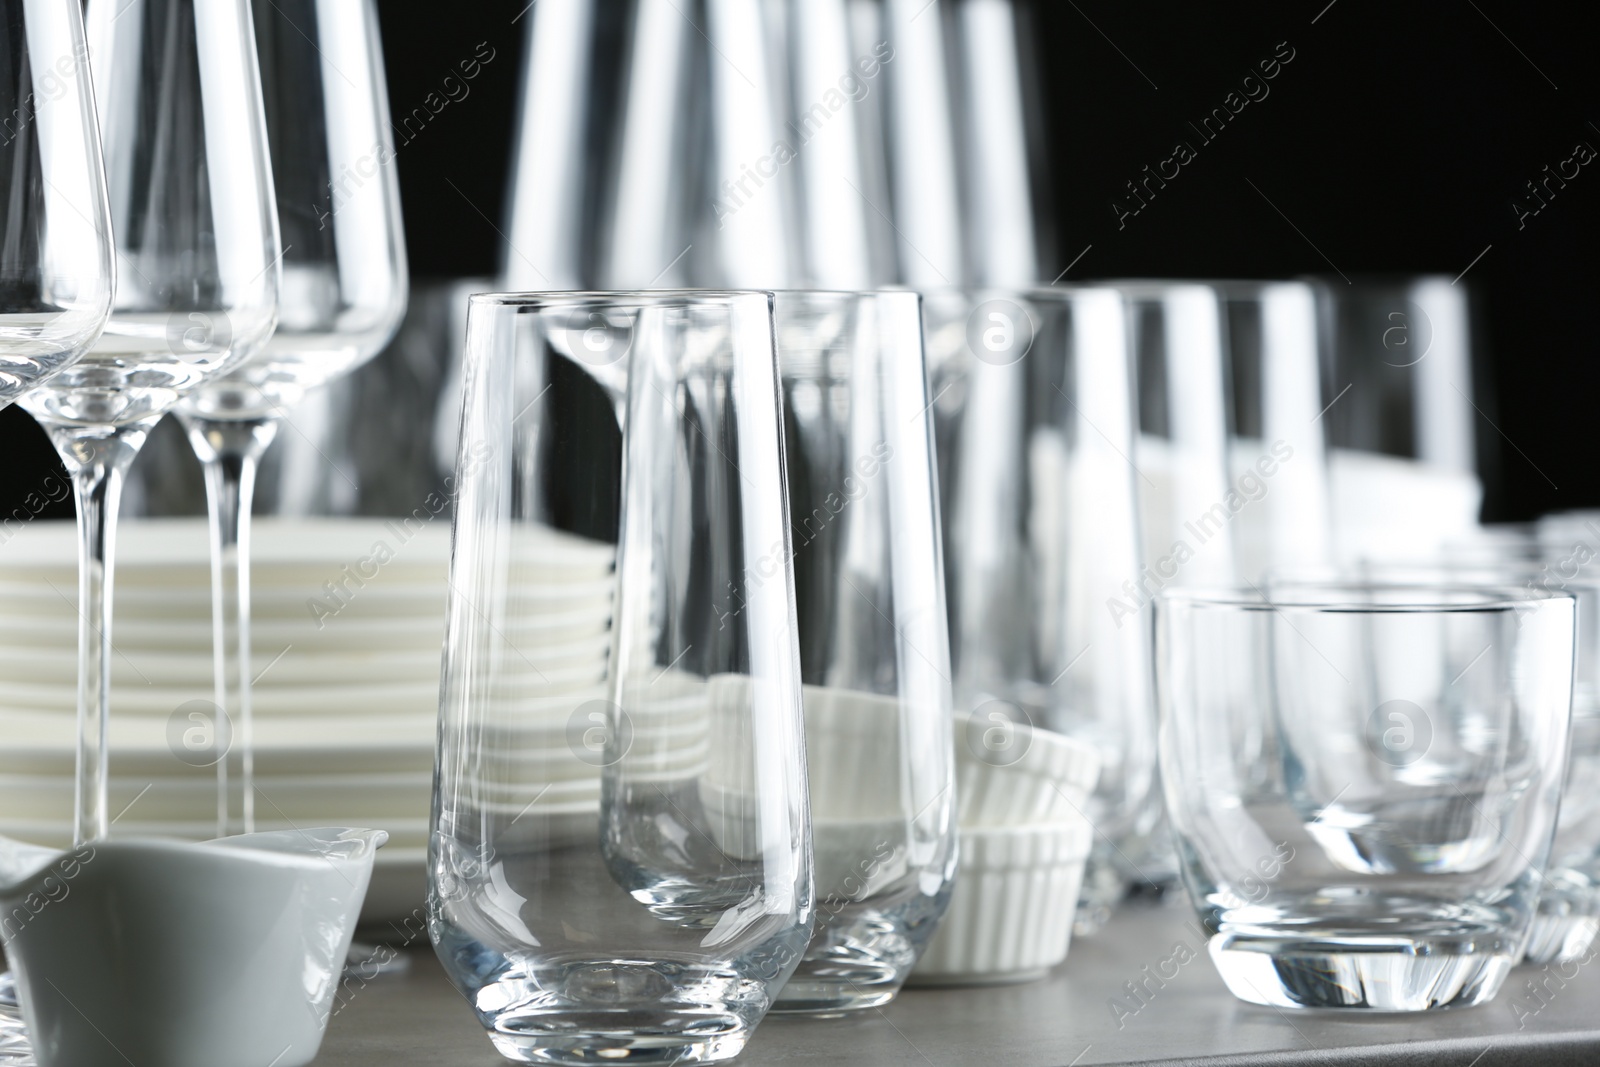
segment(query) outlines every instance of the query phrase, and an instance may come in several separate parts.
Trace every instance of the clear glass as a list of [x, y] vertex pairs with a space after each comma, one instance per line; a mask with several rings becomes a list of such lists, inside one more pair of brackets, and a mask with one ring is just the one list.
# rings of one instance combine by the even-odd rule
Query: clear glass
[[1228, 503], [1231, 486], [1230, 470], [1228, 382], [1223, 303], [1215, 287], [1195, 282], [1133, 282], [1118, 283], [1127, 305], [1129, 343], [1133, 351], [1138, 409], [1133, 456], [1137, 464], [1143, 571], [1134, 588], [1141, 610], [1164, 587], [1227, 584], [1236, 578], [1236, 530]]
[[1469, 534], [1477, 522], [1483, 489], [1478, 476], [1478, 429], [1485, 414], [1494, 422], [1491, 400], [1476, 389], [1470, 288], [1446, 277], [1420, 276], [1407, 278], [1326, 278], [1317, 283], [1319, 328], [1322, 332], [1323, 386], [1337, 558], [1343, 562], [1378, 558], [1406, 561], [1424, 558], [1447, 542]]
[[1572, 596], [1522, 588], [1285, 583], [1256, 591], [1170, 591], [1156, 602], [1162, 774], [1186, 886], [1208, 933], [1210, 956], [1233, 994], [1245, 1001], [1276, 1006], [1410, 1011], [1473, 1005], [1492, 998], [1527, 945], [1556, 825], [1567, 752], [1576, 606]]
[[268, 162], [253, 30], [246, 0], [91, 0], [86, 16], [117, 256], [116, 292], [106, 330], [80, 361], [26, 396], [22, 404], [45, 426], [73, 477], [80, 533], [79, 638], [79, 753], [75, 832], [79, 843], [108, 835], [106, 738], [109, 702], [115, 525], [123, 476], [151, 428], [184, 394], [247, 357], [265, 343], [275, 325], [279, 282], [278, 226]]
[[[1330, 558], [1329, 486], [1322, 412], [1320, 345], [1314, 289], [1301, 282], [1131, 281], [1115, 283], [1126, 299], [1137, 373], [1138, 433], [1135, 447], [1144, 567], [1130, 592], [1148, 625], [1147, 605], [1161, 589], [1259, 581], [1269, 569], [1327, 564]], [[1164, 821], [1126, 850], [1143, 877], [1163, 888], [1176, 884], [1177, 867]]]
[[1039, 181], [1038, 102], [1031, 98], [1031, 11], [1009, 0], [783, 0], [760, 4], [682, 4], [675, 0], [642, 0], [634, 5], [534, 4], [520, 20], [527, 34], [503, 267], [509, 289], [713, 285], [855, 289], [892, 284], [924, 289], [982, 285], [1025, 287], [1041, 282], [1040, 260], [1051, 258], [1033, 195]]
[[1595, 560], [1594, 546], [1580, 543], [1561, 556], [1551, 555], [1548, 560], [1503, 558], [1429, 566], [1367, 564], [1358, 569], [1362, 578], [1383, 583], [1484, 584], [1515, 586], [1569, 594], [1575, 599], [1577, 641], [1573, 672], [1570, 750], [1550, 868], [1540, 895], [1539, 910], [1526, 951], [1527, 962], [1541, 964], [1582, 959], [1600, 931], [1600, 571], [1584, 565]]
[[1110, 288], [929, 294], [925, 313], [937, 429], [956, 707], [986, 725], [995, 719], [1054, 730], [1092, 744], [1102, 757], [1102, 772], [1087, 814], [1097, 831], [1077, 913], [1079, 932], [1090, 933], [1103, 923], [1133, 877], [1144, 877], [1125, 845], [1150, 833], [1160, 809], [1154, 788], [1155, 725], [1146, 616], [1140, 618], [1140, 567], [1134, 484], [1131, 377], [1122, 298]]
[[73, 363], [100, 335], [109, 312], [114, 281], [109, 218], [81, 16], [77, 7], [34, 0], [7, 0], [0, 9], [0, 116], [0, 168], [9, 177], [0, 219], [6, 239], [0, 250], [0, 408]]
[[[251, 637], [250, 516], [259, 460], [288, 414], [310, 390], [348, 373], [374, 356], [392, 337], [405, 313], [407, 273], [383, 60], [374, 0], [274, 0], [253, 8], [273, 177], [283, 244], [278, 326], [265, 346], [227, 375], [209, 380], [177, 408], [195, 453], [204, 464], [212, 539], [215, 702], [236, 725], [241, 782], [240, 832], [255, 832]], [[234, 698], [229, 700], [225, 616], [225, 577], [231, 563], [235, 575], [236, 657]], [[226, 759], [218, 762], [218, 835], [231, 833]]]
[[[100, 336], [110, 311], [115, 281], [109, 213], [80, 6], [43, 0], [6, 0], [0, 8], [0, 171], [7, 175], [6, 195], [0, 207], [0, 231], [7, 237], [0, 247], [0, 408], [75, 363]], [[0, 973], [0, 1063], [30, 1063], [31, 1048], [11, 972]], [[66, 490], [51, 476], [42, 490], [53, 500], [61, 499]], [[28, 494], [29, 514], [43, 507], [42, 494]], [[13, 520], [6, 521], [4, 542], [15, 533]]]
[[775, 1010], [825, 1013], [876, 1006], [894, 999], [947, 906], [956, 864], [956, 811], [950, 737], [951, 683], [942, 563], [919, 298], [910, 292], [872, 294], [781, 292], [775, 294], [776, 335], [785, 402], [787, 458], [818, 901], [817, 927], [805, 957], [781, 993]]
[[429, 930], [440, 959], [503, 1055], [522, 1062], [703, 1062], [736, 1056], [803, 955], [814, 921], [811, 844], [779, 387], [767, 293], [476, 295], [469, 316], [436, 781], [429, 856]]
[[1236, 573], [1240, 581], [1255, 582], [1272, 569], [1324, 566], [1333, 562], [1325, 417], [1315, 291], [1301, 282], [1216, 282], [1221, 302], [1225, 357], [1229, 472], [1228, 492], [1207, 514], [1218, 516], [1217, 504], [1233, 517]]

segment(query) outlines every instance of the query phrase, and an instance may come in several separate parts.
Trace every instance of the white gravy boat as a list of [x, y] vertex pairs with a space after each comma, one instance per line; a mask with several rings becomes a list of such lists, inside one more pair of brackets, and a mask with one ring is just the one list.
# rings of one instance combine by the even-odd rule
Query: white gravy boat
[[198, 843], [156, 839], [103, 841], [64, 853], [0, 837], [0, 929], [39, 1067], [299, 1067], [312, 1061], [318, 1051], [378, 849], [388, 838], [382, 830], [318, 828], [260, 833]]

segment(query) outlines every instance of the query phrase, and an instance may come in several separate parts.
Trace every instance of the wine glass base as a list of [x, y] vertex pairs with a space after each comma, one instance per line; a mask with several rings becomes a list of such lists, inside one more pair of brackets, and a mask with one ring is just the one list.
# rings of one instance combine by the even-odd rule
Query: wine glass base
[[1517, 960], [1511, 952], [1463, 952], [1458, 939], [1433, 944], [1428, 937], [1391, 937], [1362, 944], [1360, 938], [1307, 936], [1303, 933], [1289, 933], [1280, 938], [1221, 935], [1210, 940], [1210, 956], [1231, 992], [1242, 1001], [1279, 1008], [1320, 1008], [1386, 1012], [1407, 1012], [1467, 1007], [1492, 1000]]

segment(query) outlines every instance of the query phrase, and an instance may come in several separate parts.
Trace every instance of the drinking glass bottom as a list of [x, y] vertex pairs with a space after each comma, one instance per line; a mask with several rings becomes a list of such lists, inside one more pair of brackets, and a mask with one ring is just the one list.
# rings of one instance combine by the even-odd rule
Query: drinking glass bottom
[[1567, 868], [1551, 870], [1545, 879], [1524, 958], [1526, 962], [1540, 965], [1556, 962], [1583, 960], [1590, 951], [1600, 927], [1600, 889], [1585, 875]]
[[1520, 955], [1520, 943], [1503, 929], [1459, 930], [1440, 936], [1351, 936], [1346, 932], [1299, 927], [1279, 935], [1222, 933], [1209, 941], [1210, 956], [1231, 992], [1245, 1002], [1284, 1008], [1343, 1008], [1374, 1011], [1404, 1012], [1472, 1006], [1493, 998]]
[[512, 1061], [539, 1064], [591, 1064], [623, 1061], [642, 1064], [701, 1063], [730, 1059], [742, 1050], [765, 1008], [765, 986], [729, 973], [656, 959], [567, 959], [509, 972], [478, 990], [473, 1001], [497, 1051]]
[[1091, 937], [1103, 927], [1115, 909], [1127, 894], [1129, 882], [1114, 863], [1114, 852], [1103, 838], [1096, 842], [1085, 868], [1074, 920], [1074, 937]]
[[35, 1063], [32, 1053], [31, 1042], [19, 1003], [13, 974], [8, 969], [0, 973], [0, 1067], [34, 1067]]
[[894, 999], [916, 962], [916, 948], [897, 922], [870, 914], [851, 917], [841, 916], [816, 933], [803, 959], [780, 993], [771, 1011], [780, 1013], [829, 1015], [880, 1006]]

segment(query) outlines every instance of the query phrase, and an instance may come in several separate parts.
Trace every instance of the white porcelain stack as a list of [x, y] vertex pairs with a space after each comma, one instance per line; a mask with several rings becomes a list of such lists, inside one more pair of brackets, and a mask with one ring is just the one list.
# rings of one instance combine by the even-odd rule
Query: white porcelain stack
[[[367, 826], [389, 832], [390, 844], [380, 852], [364, 914], [367, 920], [400, 918], [422, 907], [449, 551], [448, 518], [257, 520], [253, 550], [253, 689], [257, 830], [266, 831], [332, 825]], [[201, 840], [216, 836], [216, 767], [199, 764], [188, 741], [207, 725], [189, 715], [213, 700], [209, 567], [203, 519], [128, 521], [119, 534], [111, 728], [110, 808], [113, 838], [156, 835]], [[37, 521], [15, 530], [0, 557], [0, 835], [59, 848], [70, 843], [75, 755], [77, 583], [72, 524]], [[538, 527], [518, 554], [499, 628], [529, 675], [518, 702], [524, 714], [531, 699], [550, 703], [563, 747], [569, 713], [587, 699], [603, 699], [613, 590], [613, 547]], [[569, 789], [577, 807], [598, 810], [597, 771]], [[232, 831], [239, 832], [240, 801], [234, 757]]]
[[[1099, 754], [1089, 745], [1050, 731], [1000, 724], [976, 724], [966, 715], [956, 716], [955, 745], [960, 826], [960, 871], [947, 913], [911, 977], [918, 984], [989, 984], [1027, 981], [1039, 977], [1067, 957], [1081, 880], [1094, 831], [1084, 813], [1099, 774]], [[1013, 730], [1003, 760], [984, 747], [988, 729]]]

